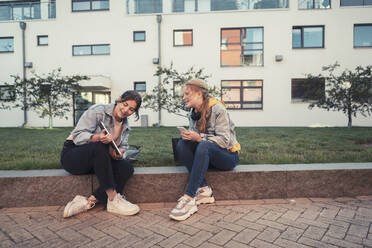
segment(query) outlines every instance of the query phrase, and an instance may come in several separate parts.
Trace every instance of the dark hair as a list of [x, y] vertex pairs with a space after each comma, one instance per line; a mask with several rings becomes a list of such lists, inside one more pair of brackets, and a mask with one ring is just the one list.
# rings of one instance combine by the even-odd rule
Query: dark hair
[[132, 100], [136, 102], [136, 106], [135, 111], [136, 120], [140, 119], [139, 118], [139, 109], [141, 105], [142, 101], [142, 99], [141, 95], [137, 92], [132, 90], [127, 90], [129, 91], [126, 91], [116, 100], [115, 105], [118, 103], [123, 102], [130, 100]]

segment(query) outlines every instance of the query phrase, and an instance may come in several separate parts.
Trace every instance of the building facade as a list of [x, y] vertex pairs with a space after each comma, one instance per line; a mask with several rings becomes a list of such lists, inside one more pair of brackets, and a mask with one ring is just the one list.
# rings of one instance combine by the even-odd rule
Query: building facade
[[[302, 88], [306, 74], [320, 74], [323, 66], [338, 62], [342, 69], [353, 69], [359, 65], [365, 66], [372, 64], [372, 0], [148, 0], [102, 0], [10, 1], [0, 0], [0, 7], [0, 99], [7, 100], [7, 88], [1, 86], [2, 82], [11, 82], [11, 75], [22, 75], [25, 66], [25, 77], [30, 77], [32, 69], [38, 74], [48, 73], [60, 67], [65, 75], [78, 74], [91, 76], [91, 80], [83, 82], [84, 92], [71, 98], [75, 105], [67, 119], [54, 119], [54, 126], [72, 126], [86, 108], [92, 104], [113, 102], [123, 91], [133, 89], [149, 93], [158, 82], [158, 78], [154, 74], [158, 65], [168, 66], [172, 63], [177, 70], [185, 71], [192, 66], [204, 69], [210, 76], [208, 83], [224, 89], [223, 100], [228, 104], [230, 114], [237, 126], [347, 126], [347, 117], [341, 112], [327, 111], [315, 108], [309, 111], [308, 104], [301, 101]], [[19, 126], [24, 122], [23, 110], [0, 110], [0, 127]], [[186, 118], [161, 111], [161, 124], [166, 126], [187, 125]], [[142, 125], [158, 124], [158, 113], [141, 108]], [[40, 119], [37, 113], [28, 110], [27, 126], [48, 126], [48, 119]], [[358, 116], [352, 125], [372, 126], [372, 117]], [[23, 63], [23, 31], [25, 47], [25, 65]], [[141, 121], [135, 122], [131, 119], [132, 126], [141, 126]], [[22, 30], [20, 22], [27, 24]]]

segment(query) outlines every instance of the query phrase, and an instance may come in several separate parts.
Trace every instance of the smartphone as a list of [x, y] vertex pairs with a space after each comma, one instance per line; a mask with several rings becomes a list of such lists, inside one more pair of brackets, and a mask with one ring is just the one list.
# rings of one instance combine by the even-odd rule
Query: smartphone
[[181, 133], [187, 131], [187, 129], [181, 126], [177, 127], [177, 128]]
[[[114, 149], [118, 155], [122, 155], [119, 149], [114, 141], [110, 142], [110, 144]], [[101, 122], [100, 120], [99, 125], [103, 131], [104, 129], [106, 133], [106, 134], [110, 134], [109, 133], [107, 129], [102, 121]]]

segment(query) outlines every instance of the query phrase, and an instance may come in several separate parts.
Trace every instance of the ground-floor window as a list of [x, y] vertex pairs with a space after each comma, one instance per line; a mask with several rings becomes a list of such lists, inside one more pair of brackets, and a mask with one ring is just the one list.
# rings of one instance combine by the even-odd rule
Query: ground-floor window
[[325, 91], [325, 81], [323, 80], [312, 80], [305, 78], [301, 78], [303, 79], [292, 79], [291, 86], [291, 98], [292, 102], [308, 102], [312, 100], [315, 100], [319, 95], [323, 95], [324, 97]]
[[222, 99], [226, 104], [228, 109], [263, 109], [263, 80], [221, 80]]
[[73, 98], [74, 102], [74, 125], [76, 125], [80, 118], [83, 113], [91, 106], [95, 104], [107, 104], [111, 102], [111, 96], [110, 92], [106, 91], [98, 91], [92, 90], [94, 91], [85, 91], [77, 93], [75, 93]]
[[15, 93], [12, 89], [11, 86], [3, 85], [1, 85], [0, 88], [0, 101], [14, 101], [15, 99]]

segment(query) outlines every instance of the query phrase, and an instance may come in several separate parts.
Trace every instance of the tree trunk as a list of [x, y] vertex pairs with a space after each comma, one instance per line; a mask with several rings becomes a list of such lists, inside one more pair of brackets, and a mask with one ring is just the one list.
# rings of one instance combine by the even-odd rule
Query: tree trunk
[[52, 129], [53, 127], [53, 119], [52, 115], [53, 117], [51, 104], [50, 102], [50, 98], [48, 98], [48, 102], [49, 116], [49, 129]]
[[49, 116], [49, 129], [52, 129], [53, 125], [53, 121], [52, 116]]
[[352, 114], [350, 109], [348, 112], [348, 128], [351, 128], [352, 126]]

